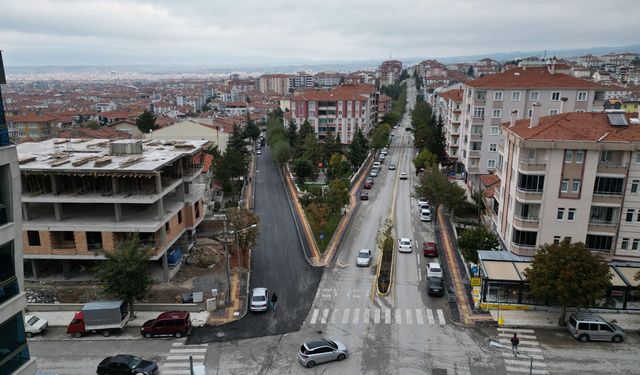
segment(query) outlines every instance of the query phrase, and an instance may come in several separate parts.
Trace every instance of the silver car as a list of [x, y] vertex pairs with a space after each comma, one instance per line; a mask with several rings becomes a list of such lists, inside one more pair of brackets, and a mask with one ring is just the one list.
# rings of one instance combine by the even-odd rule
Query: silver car
[[616, 343], [622, 342], [625, 338], [626, 335], [623, 329], [619, 326], [613, 323], [607, 321], [598, 315], [586, 313], [573, 313], [570, 316], [566, 326], [571, 335], [575, 338], [583, 342], [592, 340], [605, 341], [612, 341]]
[[341, 361], [347, 358], [348, 354], [348, 350], [344, 344], [338, 341], [332, 341], [324, 339], [315, 340], [306, 342], [301, 346], [298, 354], [298, 358], [301, 364], [307, 368], [311, 368], [318, 364], [331, 361]]
[[371, 250], [367, 249], [361, 249], [358, 254], [356, 262], [357, 267], [366, 267], [370, 266], [372, 255], [372, 254]]
[[259, 288], [255, 288], [251, 291], [250, 302], [250, 310], [253, 312], [262, 312], [267, 311], [268, 307], [268, 289], [260, 287]]

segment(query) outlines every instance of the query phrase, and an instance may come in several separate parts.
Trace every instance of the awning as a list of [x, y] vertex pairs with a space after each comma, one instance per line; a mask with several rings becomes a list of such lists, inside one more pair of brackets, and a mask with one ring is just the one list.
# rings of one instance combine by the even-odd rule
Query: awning
[[520, 275], [522, 279], [522, 280], [526, 280], [526, 278], [524, 274], [525, 269], [526, 269], [530, 267], [532, 263], [528, 262], [514, 262], [514, 264]]
[[485, 271], [487, 278], [491, 280], [510, 281], [514, 281], [518, 282], [522, 281], [519, 275], [517, 270], [514, 266], [513, 262], [495, 261], [483, 261], [482, 265]]
[[618, 272], [621, 276], [622, 275], [631, 286], [638, 286], [640, 283], [640, 281], [636, 280], [635, 279], [636, 274], [640, 271], [640, 267], [633, 267], [615, 266], [615, 268]]
[[612, 275], [611, 282], [612, 286], [615, 287], [627, 287], [627, 283], [620, 277], [613, 266], [609, 266], [609, 269]]

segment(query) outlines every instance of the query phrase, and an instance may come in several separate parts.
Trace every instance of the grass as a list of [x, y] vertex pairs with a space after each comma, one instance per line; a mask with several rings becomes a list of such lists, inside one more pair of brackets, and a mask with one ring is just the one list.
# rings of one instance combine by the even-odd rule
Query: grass
[[[316, 228], [314, 224], [311, 220], [309, 221], [313, 234], [319, 250], [321, 254], [323, 254], [331, 239], [342, 217], [343, 216], [337, 215], [332, 215], [328, 218], [326, 227], [324, 229], [324, 240], [320, 240], [320, 229]], [[309, 217], [308, 212], [306, 217]]]

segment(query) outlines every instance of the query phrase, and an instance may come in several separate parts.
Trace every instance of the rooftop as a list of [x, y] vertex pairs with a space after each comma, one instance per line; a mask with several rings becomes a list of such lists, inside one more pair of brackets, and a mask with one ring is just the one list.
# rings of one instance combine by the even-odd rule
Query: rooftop
[[496, 89], [505, 88], [510, 88], [531, 89], [535, 88], [546, 89], [564, 88], [585, 89], [606, 89], [606, 87], [597, 83], [565, 74], [559, 73], [552, 74], [546, 67], [530, 67], [528, 68], [515, 68], [501, 73], [484, 76], [478, 79], [466, 82], [467, 85], [476, 88]]

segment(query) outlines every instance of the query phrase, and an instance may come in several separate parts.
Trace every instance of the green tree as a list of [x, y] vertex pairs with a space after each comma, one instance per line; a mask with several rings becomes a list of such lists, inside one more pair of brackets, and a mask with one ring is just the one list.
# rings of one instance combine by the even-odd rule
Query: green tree
[[478, 213], [478, 222], [481, 223], [481, 217], [482, 213], [486, 208], [484, 198], [484, 190], [476, 190], [471, 194], [471, 198], [473, 201]]
[[413, 160], [414, 165], [416, 169], [425, 168], [425, 169], [437, 166], [437, 157], [429, 151], [424, 148]]
[[305, 157], [301, 157], [294, 160], [292, 168], [292, 172], [296, 175], [299, 185], [303, 185], [308, 178], [314, 174], [314, 167], [309, 159], [303, 158]]
[[138, 128], [141, 132], [146, 134], [153, 130], [157, 129], [156, 123], [155, 125], [156, 118], [154, 114], [147, 110], [145, 110], [136, 120], [136, 124]]
[[490, 250], [497, 249], [499, 245], [499, 241], [496, 235], [492, 232], [483, 227], [475, 227], [473, 228], [464, 230], [460, 235], [458, 239], [458, 246], [462, 252], [462, 254], [466, 260], [474, 263], [478, 263], [478, 257], [477, 250]]
[[358, 127], [355, 132], [351, 143], [348, 150], [348, 158], [351, 164], [354, 168], [358, 168], [365, 160], [367, 156], [368, 150], [368, 142], [361, 129]]
[[232, 132], [229, 137], [227, 145], [227, 150], [232, 149], [236, 150], [243, 154], [247, 154], [248, 152], [247, 147], [246, 134], [238, 124], [234, 124]]
[[434, 139], [433, 144], [434, 150], [432, 151], [437, 157], [441, 164], [442, 163], [446, 162], [447, 158], [446, 149], [445, 151], [446, 144], [444, 130], [444, 124], [441, 116], [439, 114], [435, 123], [434, 132], [433, 131]]
[[332, 214], [339, 214], [340, 208], [349, 203], [349, 184], [347, 180], [339, 179], [334, 179], [329, 182], [328, 188], [325, 194], [325, 198], [329, 209]]
[[371, 147], [376, 150], [381, 149], [388, 145], [391, 128], [388, 124], [382, 123], [375, 128], [374, 133], [372, 139]]
[[95, 130], [99, 128], [100, 128], [100, 124], [98, 121], [94, 120], [90, 120], [81, 124], [81, 127]]
[[142, 248], [137, 234], [132, 239], [119, 243], [114, 252], [104, 252], [105, 261], [100, 261], [95, 269], [96, 275], [103, 283], [107, 291], [115, 295], [123, 300], [129, 305], [129, 309], [131, 316], [135, 316], [134, 305], [134, 301], [144, 297], [148, 292], [153, 284], [153, 280], [148, 267], [150, 252]]
[[251, 210], [242, 207], [240, 208], [234, 208], [228, 209], [226, 215], [229, 222], [235, 231], [240, 231], [235, 234], [241, 250], [246, 251], [255, 243], [258, 232], [258, 227], [251, 228], [251, 226], [259, 224], [259, 217]]
[[254, 142], [257, 140], [261, 133], [261, 131], [258, 125], [251, 119], [250, 118], [248, 114], [247, 115], [247, 123], [245, 129], [245, 137], [249, 138], [250, 139]]
[[312, 223], [315, 228], [320, 231], [324, 231], [328, 222], [328, 218], [329, 210], [326, 204], [316, 202], [312, 202], [307, 206], [306, 210], [309, 214]]
[[539, 247], [530, 267], [525, 270], [524, 274], [529, 283], [532, 295], [540, 301], [545, 301], [549, 303], [556, 303], [562, 306], [562, 314], [559, 321], [561, 325], [565, 324], [566, 306], [588, 307], [603, 296], [611, 284], [611, 276], [608, 265], [601, 256], [591, 252], [581, 242], [572, 243], [567, 239], [557, 244], [546, 244]]
[[282, 166], [286, 164], [290, 159], [292, 154], [290, 145], [285, 141], [281, 141], [277, 143], [273, 146], [273, 158], [278, 165]]
[[333, 155], [341, 152], [342, 148], [340, 138], [335, 136], [333, 132], [329, 131], [326, 135], [322, 142], [322, 154], [323, 160], [328, 160]]
[[315, 137], [315, 132], [309, 121], [305, 119], [298, 132], [298, 139], [302, 140], [304, 141], [307, 137], [309, 134], [313, 134]]
[[475, 76], [475, 71], [473, 66], [470, 66], [468, 70], [467, 71], [467, 76], [471, 77], [472, 78], [476, 77]]
[[214, 178], [218, 181], [222, 183], [223, 191], [226, 193], [232, 193], [234, 199], [239, 188], [238, 183], [238, 179], [243, 176], [245, 176], [248, 170], [248, 161], [246, 155], [234, 148], [227, 147], [218, 168], [214, 170]]
[[291, 119], [288, 124], [286, 135], [289, 144], [292, 148], [295, 147], [297, 140], [298, 136], [297, 131], [297, 126], [294, 120], [292, 119]]
[[426, 169], [420, 178], [419, 184], [414, 187], [413, 195], [417, 198], [423, 198], [428, 200], [435, 209], [434, 215], [437, 219], [439, 205], [444, 205], [453, 210], [461, 204], [465, 199], [465, 191], [456, 184], [450, 181], [435, 165]]
[[348, 162], [346, 158], [343, 154], [338, 153], [334, 153], [329, 160], [328, 177], [332, 179], [337, 178], [341, 178], [345, 176], [349, 171], [350, 167]]
[[631, 62], [631, 64], [637, 67], [640, 66], [640, 59], [637, 55]]

